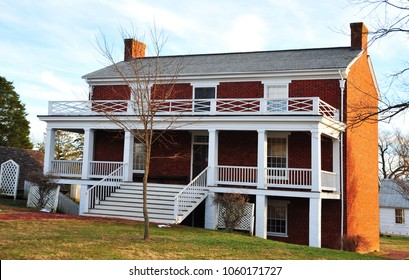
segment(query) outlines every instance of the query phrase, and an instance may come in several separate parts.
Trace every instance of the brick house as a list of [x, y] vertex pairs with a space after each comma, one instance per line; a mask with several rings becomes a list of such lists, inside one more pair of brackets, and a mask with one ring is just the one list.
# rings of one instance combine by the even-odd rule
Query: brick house
[[[366, 241], [359, 251], [379, 250], [379, 226], [377, 164], [377, 124], [364, 123], [351, 129], [347, 128], [360, 110], [376, 110], [378, 93], [376, 81], [367, 50], [367, 29], [363, 23], [351, 23], [351, 46], [342, 47], [256, 52], [150, 57], [145, 57], [145, 44], [126, 38], [124, 61], [118, 64], [127, 78], [132, 78], [131, 63], [137, 61], [144, 64], [155, 59], [163, 67], [175, 61], [187, 62], [178, 75], [172, 97], [161, 101], [161, 109], [157, 113], [158, 131], [170, 127], [166, 132], [166, 137], [171, 137], [173, 144], [168, 146], [156, 141], [153, 146], [148, 195], [151, 222], [186, 223], [213, 229], [217, 226], [217, 207], [212, 200], [217, 195], [227, 193], [246, 193], [255, 207], [255, 236], [317, 247], [340, 248], [342, 237], [360, 236]], [[84, 76], [90, 88], [89, 101], [50, 102], [48, 115], [39, 116], [47, 125], [45, 171], [60, 174], [62, 183], [81, 184], [81, 214], [86, 215], [100, 215], [142, 220], [140, 193], [140, 181], [144, 157], [143, 149], [130, 132], [122, 129], [99, 113], [97, 108], [104, 108], [113, 114], [122, 115], [126, 122], [132, 122], [137, 130], [139, 119], [128, 110], [132, 104], [131, 89], [120, 75], [109, 66]], [[56, 130], [76, 131], [85, 134], [83, 159], [76, 161], [58, 161], [53, 159], [53, 145]], [[148, 90], [158, 92], [166, 83], [166, 74], [172, 75], [172, 67], [165, 67], [161, 84], [150, 84]], [[97, 181], [110, 174], [111, 178], [98, 185]]]

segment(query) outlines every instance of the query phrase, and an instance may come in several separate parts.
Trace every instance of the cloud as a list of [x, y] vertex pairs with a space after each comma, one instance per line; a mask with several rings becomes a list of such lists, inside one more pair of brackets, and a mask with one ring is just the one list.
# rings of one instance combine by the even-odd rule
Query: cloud
[[263, 19], [253, 14], [246, 14], [236, 18], [230, 25], [230, 29], [227, 33], [225, 40], [229, 46], [230, 49], [234, 51], [248, 51], [263, 50], [266, 44], [267, 36], [267, 31], [266, 24]]

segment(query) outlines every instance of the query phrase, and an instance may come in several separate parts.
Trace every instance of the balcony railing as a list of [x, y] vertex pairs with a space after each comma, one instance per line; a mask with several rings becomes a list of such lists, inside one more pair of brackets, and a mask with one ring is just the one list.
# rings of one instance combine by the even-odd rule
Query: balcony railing
[[[265, 168], [265, 183], [267, 187], [276, 188], [312, 189], [312, 169], [288, 168]], [[249, 187], [256, 187], [258, 183], [258, 171], [257, 167], [241, 166], [216, 166], [216, 184], [221, 185], [229, 185]], [[90, 161], [90, 178], [103, 178], [117, 169], [115, 175], [115, 179], [123, 179], [123, 169], [119, 168], [124, 164], [121, 162]], [[82, 161], [75, 161], [53, 160], [52, 163], [53, 173], [62, 177], [75, 177], [80, 178], [82, 175]], [[332, 172], [325, 171], [321, 171], [321, 189], [329, 191], [338, 191], [337, 174]]]
[[[310, 98], [299, 98], [277, 99], [255, 98], [233, 99], [180, 99], [158, 100], [151, 103], [157, 115], [252, 115], [275, 114], [280, 115], [284, 114], [295, 115], [321, 115], [338, 121], [339, 114], [337, 109], [321, 100], [317, 97]], [[134, 101], [124, 100], [90, 100], [86, 101], [50, 101], [48, 115], [102, 115], [106, 114], [129, 115], [136, 114]]]
[[[82, 178], [83, 161], [63, 160], [51, 160], [51, 172], [57, 176], [61, 177], [78, 178]], [[89, 167], [89, 178], [103, 178], [110, 174], [116, 170], [120, 170], [115, 173], [116, 179], [123, 179], [123, 169], [119, 169], [119, 167], [124, 166], [122, 162], [96, 161], [91, 161]]]

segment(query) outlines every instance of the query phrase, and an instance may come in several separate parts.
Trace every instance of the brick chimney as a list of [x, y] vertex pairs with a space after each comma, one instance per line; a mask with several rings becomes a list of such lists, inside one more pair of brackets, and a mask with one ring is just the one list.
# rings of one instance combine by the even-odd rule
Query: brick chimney
[[358, 23], [350, 23], [351, 35], [351, 48], [356, 50], [360, 50], [362, 49], [366, 50], [367, 46], [368, 34], [368, 30], [364, 23], [360, 22], [356, 22]]
[[137, 58], [145, 57], [146, 44], [145, 46], [145, 44], [134, 39], [124, 39], [124, 61], [128, 61]]

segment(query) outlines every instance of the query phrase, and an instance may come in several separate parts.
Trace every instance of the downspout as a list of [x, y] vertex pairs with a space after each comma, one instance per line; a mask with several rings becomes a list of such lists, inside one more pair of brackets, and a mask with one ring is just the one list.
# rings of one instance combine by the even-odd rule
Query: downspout
[[[340, 185], [341, 207], [341, 250], [343, 250], [344, 225], [344, 190], [343, 192], [344, 184], [344, 153], [343, 149], [344, 145], [343, 137], [343, 133], [341, 130], [340, 137], [340, 172]], [[345, 79], [347, 76], [349, 72], [347, 68], [344, 72], [340, 68], [339, 73], [341, 78], [339, 82], [341, 93], [340, 118], [340, 122], [344, 123], [344, 97], [346, 81]]]

